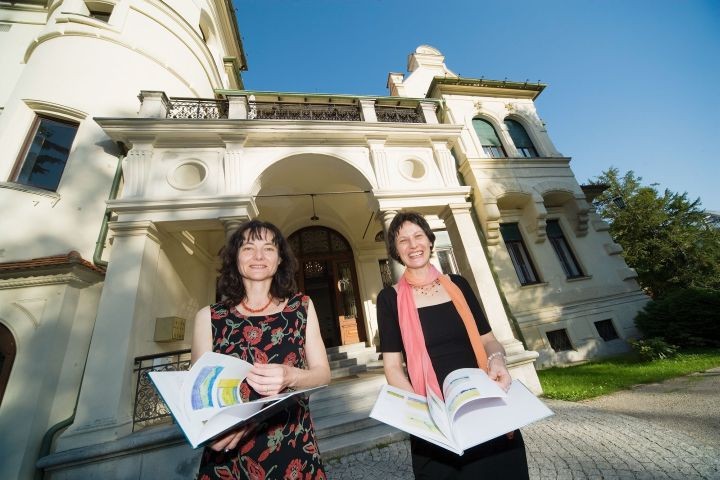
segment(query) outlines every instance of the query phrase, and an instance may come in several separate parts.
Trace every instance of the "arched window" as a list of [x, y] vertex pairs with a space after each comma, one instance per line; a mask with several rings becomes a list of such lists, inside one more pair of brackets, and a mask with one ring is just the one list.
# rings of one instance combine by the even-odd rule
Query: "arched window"
[[482, 119], [476, 118], [473, 121], [473, 127], [479, 139], [485, 154], [492, 158], [502, 158], [507, 156], [506, 153], [494, 128], [488, 121]]
[[537, 151], [525, 129], [519, 122], [511, 119], [506, 119], [505, 124], [508, 129], [509, 133], [516, 148], [522, 157], [538, 157]]
[[1, 324], [0, 325], [0, 404], [1, 404], [9, 379], [16, 352], [16, 345], [14, 337], [8, 328]]

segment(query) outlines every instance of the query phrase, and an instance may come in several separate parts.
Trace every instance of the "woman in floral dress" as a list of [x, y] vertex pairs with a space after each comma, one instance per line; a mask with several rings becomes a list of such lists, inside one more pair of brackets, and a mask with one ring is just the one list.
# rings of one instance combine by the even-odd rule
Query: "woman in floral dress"
[[[315, 309], [309, 297], [296, 292], [295, 277], [297, 263], [287, 242], [277, 227], [270, 223], [254, 220], [244, 224], [231, 236], [221, 254], [222, 262], [218, 289], [225, 301], [201, 309], [196, 316], [192, 349], [193, 363], [205, 352], [212, 351], [235, 356], [254, 364], [241, 386], [242, 400], [253, 400], [289, 389], [312, 387], [329, 383], [330, 371]], [[303, 399], [294, 406], [260, 422], [235, 430], [208, 446], [203, 453], [198, 476], [199, 480], [222, 479], [326, 479], [316, 440], [307, 400]]]

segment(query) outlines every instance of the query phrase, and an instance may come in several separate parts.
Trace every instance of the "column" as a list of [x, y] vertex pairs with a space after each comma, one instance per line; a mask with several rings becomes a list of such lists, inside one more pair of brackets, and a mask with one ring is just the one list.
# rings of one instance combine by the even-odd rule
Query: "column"
[[495, 336], [503, 345], [508, 356], [508, 364], [513, 377], [521, 379], [529, 389], [538, 395], [542, 390], [537, 375], [532, 364], [539, 354], [533, 351], [526, 351], [522, 343], [515, 338], [488, 261], [470, 213], [470, 203], [450, 204], [440, 213], [440, 218], [444, 221], [453, 246], [453, 251], [464, 275], [475, 288]]
[[[385, 238], [387, 244], [389, 238], [388, 233], [389, 228], [392, 221], [398, 212], [394, 210], [388, 210], [384, 211], [381, 211], [380, 214], [382, 221]], [[404, 272], [404, 266], [389, 256], [388, 257], [389, 263], [391, 271], [393, 282], [396, 283], [402, 276]]]
[[134, 398], [132, 394], [136, 336], [136, 326], [154, 319], [153, 306], [160, 249], [159, 232], [151, 221], [134, 221], [130, 222], [110, 222], [110, 228], [114, 235], [113, 245], [96, 319], [74, 423], [57, 439], [58, 451], [111, 441], [131, 433]]

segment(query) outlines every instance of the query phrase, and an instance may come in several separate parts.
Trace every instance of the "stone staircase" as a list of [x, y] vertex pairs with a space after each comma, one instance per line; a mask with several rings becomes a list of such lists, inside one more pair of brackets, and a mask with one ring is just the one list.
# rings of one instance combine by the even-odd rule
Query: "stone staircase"
[[332, 373], [331, 385], [310, 396], [310, 406], [321, 453], [324, 459], [330, 459], [369, 449], [379, 445], [390, 443], [406, 438], [405, 433], [373, 419], [368, 416], [381, 386], [386, 383], [379, 354], [374, 348], [366, 348], [364, 344], [357, 344], [331, 348], [327, 349]]

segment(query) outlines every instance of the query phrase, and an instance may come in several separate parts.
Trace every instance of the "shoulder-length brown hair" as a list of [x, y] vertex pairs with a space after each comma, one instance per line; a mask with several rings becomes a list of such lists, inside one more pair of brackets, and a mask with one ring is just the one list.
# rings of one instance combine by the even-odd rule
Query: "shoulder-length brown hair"
[[246, 291], [237, 264], [238, 251], [246, 241], [265, 238], [266, 232], [272, 233], [272, 242], [278, 249], [280, 263], [271, 283], [270, 293], [274, 298], [285, 299], [297, 292], [295, 277], [298, 263], [287, 241], [281, 232], [274, 224], [257, 220], [251, 220], [244, 223], [232, 234], [219, 254], [222, 264], [219, 270], [218, 291], [222, 299], [222, 303], [229, 307], [238, 305], [246, 296]]

